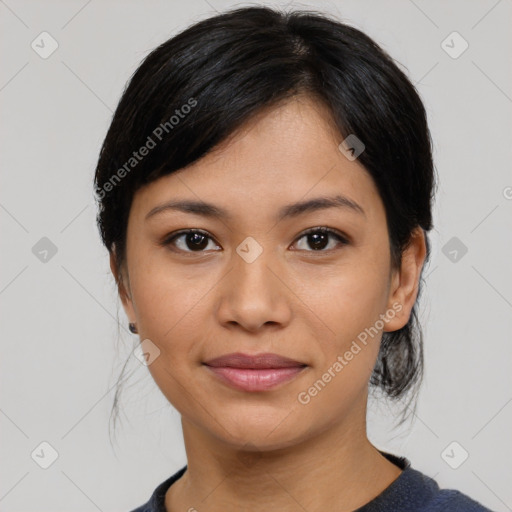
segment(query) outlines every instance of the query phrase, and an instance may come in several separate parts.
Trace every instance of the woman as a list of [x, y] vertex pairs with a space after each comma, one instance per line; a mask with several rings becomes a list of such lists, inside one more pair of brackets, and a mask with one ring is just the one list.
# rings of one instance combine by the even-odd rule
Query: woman
[[149, 502], [133, 511], [301, 510], [372, 511], [489, 510], [459, 491], [440, 489], [434, 480], [413, 469], [406, 458], [380, 451], [366, 437], [366, 411], [369, 387], [401, 400], [418, 389], [422, 373], [422, 340], [416, 314], [422, 272], [428, 257], [435, 180], [430, 137], [424, 107], [414, 87], [389, 56], [366, 35], [326, 16], [310, 12], [282, 13], [262, 6], [233, 10], [195, 24], [155, 49], [136, 71], [122, 97], [101, 150], [95, 180], [99, 208], [98, 223], [132, 333], [140, 335], [143, 360], [163, 394], [181, 415], [188, 464], [156, 488]]

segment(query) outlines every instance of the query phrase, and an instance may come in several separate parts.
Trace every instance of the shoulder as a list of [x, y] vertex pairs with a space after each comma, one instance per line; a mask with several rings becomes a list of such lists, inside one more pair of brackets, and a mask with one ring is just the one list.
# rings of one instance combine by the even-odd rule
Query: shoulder
[[155, 510], [149, 500], [148, 502], [143, 505], [140, 506], [135, 509], [134, 509], [129, 512], [154, 512]]
[[439, 489], [421, 509], [421, 512], [494, 512], [460, 491], [452, 489]]
[[419, 471], [414, 469], [409, 466], [404, 473], [404, 490], [409, 491], [409, 495], [413, 494], [419, 498], [415, 503], [414, 511], [422, 512], [494, 512], [477, 501], [458, 490], [444, 488], [440, 488], [438, 483], [434, 479]]
[[361, 508], [361, 512], [381, 512], [385, 510], [413, 510], [419, 512], [494, 512], [464, 493], [454, 489], [441, 488], [436, 480], [411, 466], [411, 462], [406, 457], [400, 457], [384, 452], [380, 452], [403, 470], [399, 477], [379, 496], [365, 507]]
[[183, 475], [187, 468], [186, 465], [162, 483], [155, 489], [148, 502], [129, 512], [166, 512], [165, 505], [165, 496], [167, 491], [171, 485]]

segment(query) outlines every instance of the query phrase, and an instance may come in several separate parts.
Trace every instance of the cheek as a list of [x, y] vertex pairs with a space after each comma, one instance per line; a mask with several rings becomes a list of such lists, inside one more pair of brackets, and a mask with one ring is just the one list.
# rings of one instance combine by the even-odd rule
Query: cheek
[[329, 272], [316, 273], [308, 278], [304, 288], [307, 292], [307, 302], [311, 307], [324, 322], [328, 328], [346, 342], [348, 338], [355, 336], [364, 329], [374, 324], [386, 307], [388, 290], [388, 279], [386, 262], [378, 260], [377, 256], [367, 252], [363, 257], [359, 252], [356, 257], [347, 259], [332, 267]]
[[133, 276], [132, 292], [136, 305], [141, 341], [148, 339], [158, 347], [159, 355], [148, 367], [153, 379], [164, 395], [180, 412], [184, 413], [193, 411], [194, 393], [190, 386], [192, 376], [190, 362], [198, 359], [200, 347], [195, 341], [198, 337], [203, 320], [205, 296], [211, 287], [206, 281], [185, 279], [184, 274], [161, 263], [157, 265], [154, 260], [151, 265], [146, 264], [140, 267]]
[[155, 340], [161, 350], [181, 350], [192, 335], [198, 328], [197, 316], [212, 284], [208, 278], [202, 279], [192, 278], [188, 275], [192, 270], [185, 269], [170, 265], [164, 258], [154, 259], [146, 259], [144, 264], [133, 270], [131, 280], [133, 297], [139, 320], [139, 331], [144, 337]]
[[317, 360], [319, 364], [311, 381], [313, 395], [317, 393], [315, 401], [318, 407], [330, 408], [335, 402], [341, 413], [365, 392], [379, 352], [382, 328], [379, 316], [385, 312], [387, 301], [387, 274], [386, 261], [379, 260], [376, 254], [366, 250], [364, 257], [359, 252], [356, 258], [350, 258], [333, 268], [329, 274], [318, 275], [306, 286], [309, 290], [307, 297], [308, 304], [322, 320], [324, 325], [322, 334], [318, 334], [317, 342], [322, 352], [322, 357]]
[[309, 284], [308, 304], [322, 320], [324, 327], [321, 332], [315, 331], [316, 341], [323, 355], [317, 359], [318, 365], [306, 386], [302, 391], [302, 397], [311, 400], [312, 407], [325, 412], [325, 418], [329, 417], [332, 422], [337, 417], [348, 413], [367, 391], [368, 384], [379, 352], [382, 327], [378, 322], [381, 314], [385, 312], [387, 293], [387, 280], [385, 269], [376, 264], [372, 264], [371, 259], [359, 258], [357, 262], [338, 267], [332, 274], [321, 279], [316, 279]]

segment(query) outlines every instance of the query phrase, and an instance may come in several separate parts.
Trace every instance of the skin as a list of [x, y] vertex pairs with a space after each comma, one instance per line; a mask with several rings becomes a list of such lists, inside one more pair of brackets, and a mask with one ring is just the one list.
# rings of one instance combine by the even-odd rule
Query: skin
[[[161, 391], [181, 415], [188, 465], [187, 471], [167, 492], [165, 500], [167, 511], [196, 509], [200, 511], [243, 510], [317, 511], [324, 510], [351, 511], [369, 502], [395, 480], [402, 471], [382, 456], [366, 437], [368, 383], [377, 358], [382, 332], [396, 330], [406, 325], [417, 296], [418, 283], [426, 252], [424, 233], [418, 228], [403, 255], [401, 269], [392, 269], [385, 210], [373, 180], [358, 160], [349, 161], [337, 147], [343, 139], [336, 129], [325, 107], [311, 98], [300, 95], [260, 113], [209, 154], [188, 167], [137, 190], [128, 219], [126, 265], [119, 271], [111, 255], [111, 269], [119, 283], [119, 294], [130, 322], [136, 323], [141, 340], [150, 339], [161, 353], [148, 367]], [[293, 379], [268, 391], [250, 392], [233, 389], [219, 380], [202, 363], [209, 359], [233, 352], [256, 353], [273, 352], [309, 365]], [[308, 390], [351, 345], [358, 335], [391, 309], [395, 314], [307, 405], [298, 402], [298, 393]], [[327, 208], [276, 221], [278, 209], [294, 202], [340, 193], [361, 205], [364, 215], [347, 208]], [[171, 199], [201, 200], [226, 209], [232, 218], [221, 219], [171, 210], [144, 219], [149, 210]], [[177, 230], [195, 228], [209, 233], [201, 253], [183, 237], [166, 246], [161, 241]], [[343, 245], [331, 234], [319, 251], [302, 231], [322, 225], [344, 233], [349, 242]], [[255, 239], [264, 251], [249, 264], [235, 250], [249, 236]]]

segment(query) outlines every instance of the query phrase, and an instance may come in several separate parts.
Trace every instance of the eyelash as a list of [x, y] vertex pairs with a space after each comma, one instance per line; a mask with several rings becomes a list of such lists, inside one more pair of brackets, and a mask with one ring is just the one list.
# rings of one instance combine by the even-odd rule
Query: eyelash
[[[310, 228], [300, 234], [297, 238], [294, 243], [295, 244], [301, 239], [312, 233], [317, 233], [330, 235], [338, 241], [340, 246], [348, 245], [349, 241], [348, 238], [338, 231], [331, 228], [321, 226]], [[166, 246], [173, 245], [173, 242], [178, 238], [184, 235], [193, 234], [200, 234], [214, 241], [218, 245], [219, 245], [207, 232], [197, 229], [186, 229], [171, 234], [164, 239], [161, 245]], [[317, 250], [307, 250], [304, 252], [317, 253], [329, 253], [337, 248], [333, 248], [325, 250], [323, 249]], [[204, 250], [200, 251], [195, 251], [176, 249], [179, 252], [191, 254], [200, 254], [205, 252]]]

